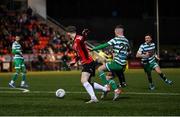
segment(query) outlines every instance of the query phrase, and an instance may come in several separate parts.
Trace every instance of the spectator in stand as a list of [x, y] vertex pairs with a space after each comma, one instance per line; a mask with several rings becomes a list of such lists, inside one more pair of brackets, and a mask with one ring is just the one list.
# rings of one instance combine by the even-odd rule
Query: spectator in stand
[[28, 7], [27, 11], [26, 9], [26, 12], [29, 17], [33, 15], [32, 14], [33, 11], [31, 7]]

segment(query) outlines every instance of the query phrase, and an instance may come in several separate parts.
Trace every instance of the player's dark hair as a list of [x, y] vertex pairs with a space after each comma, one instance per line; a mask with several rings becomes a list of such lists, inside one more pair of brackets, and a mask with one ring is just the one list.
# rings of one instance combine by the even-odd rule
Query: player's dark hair
[[146, 33], [145, 36], [150, 36], [152, 39], [152, 34], [148, 33]]
[[76, 27], [74, 26], [69, 26], [67, 27], [66, 28], [66, 32], [75, 33], [76, 31]]
[[121, 25], [116, 25], [115, 29], [116, 28], [120, 28], [124, 29], [123, 25], [119, 24]]

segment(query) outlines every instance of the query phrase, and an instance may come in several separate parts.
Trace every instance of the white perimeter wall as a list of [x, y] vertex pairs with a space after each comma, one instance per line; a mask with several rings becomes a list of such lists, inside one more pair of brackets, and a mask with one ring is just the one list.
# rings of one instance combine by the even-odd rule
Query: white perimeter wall
[[46, 19], [47, 18], [46, 5], [46, 0], [28, 0], [28, 6], [32, 8], [34, 10], [32, 11], [38, 14], [44, 18]]

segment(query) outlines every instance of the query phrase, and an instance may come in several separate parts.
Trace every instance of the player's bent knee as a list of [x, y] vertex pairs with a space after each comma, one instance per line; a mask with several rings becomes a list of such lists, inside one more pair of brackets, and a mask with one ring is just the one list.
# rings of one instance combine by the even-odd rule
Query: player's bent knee
[[104, 70], [105, 68], [106, 70], [106, 67], [104, 63], [103, 66], [102, 64], [99, 68], [98, 66], [98, 70], [99, 72]]
[[106, 79], [109, 80], [113, 78], [113, 76], [112, 72], [108, 72], [106, 76]]
[[161, 73], [162, 73], [160, 69], [156, 69], [156, 72], [160, 74]]
[[98, 70], [100, 72], [104, 70], [104, 67], [99, 67]]
[[82, 84], [86, 82], [88, 82], [87, 78], [81, 78], [81, 82]]
[[99, 72], [102, 71], [100, 66], [98, 69]]
[[108, 80], [113, 79], [113, 76], [106, 76], [106, 80]]

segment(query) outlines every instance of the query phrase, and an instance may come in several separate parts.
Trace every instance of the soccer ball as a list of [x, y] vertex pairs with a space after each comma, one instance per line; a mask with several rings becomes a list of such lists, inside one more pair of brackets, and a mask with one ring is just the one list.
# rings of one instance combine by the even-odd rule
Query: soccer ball
[[63, 89], [58, 89], [55, 94], [57, 96], [55, 97], [62, 98], [65, 96], [65, 90]]

